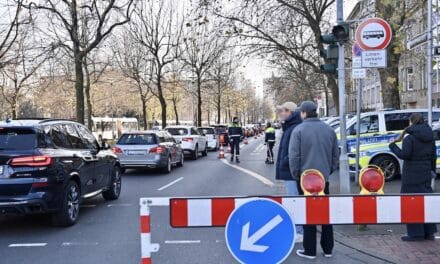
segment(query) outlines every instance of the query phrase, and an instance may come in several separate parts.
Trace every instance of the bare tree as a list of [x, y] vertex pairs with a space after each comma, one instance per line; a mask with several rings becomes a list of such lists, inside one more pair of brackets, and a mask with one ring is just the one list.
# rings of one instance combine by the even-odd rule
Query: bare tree
[[154, 87], [151, 91], [159, 100], [161, 107], [161, 113], [162, 127], [165, 128], [167, 124], [167, 105], [165, 88], [163, 84], [165, 76], [170, 72], [170, 64], [180, 56], [180, 50], [178, 46], [180, 43], [183, 24], [183, 18], [179, 12], [174, 7], [175, 1], [170, 0], [164, 1], [145, 1], [136, 8], [133, 20], [130, 26], [129, 31], [135, 41], [141, 45], [152, 60], [152, 74], [154, 81]]
[[197, 125], [201, 127], [202, 121], [202, 90], [203, 84], [209, 80], [209, 71], [213, 65], [214, 61], [219, 58], [227, 47], [227, 43], [228, 39], [223, 36], [221, 32], [218, 31], [215, 25], [209, 24], [209, 22], [205, 16], [201, 16], [192, 22], [188, 22], [186, 25], [188, 30], [184, 39], [184, 51], [183, 60], [185, 63], [195, 81], [196, 86], [197, 108]]
[[47, 0], [45, 1], [32, 1], [25, 6], [31, 10], [46, 11], [51, 22], [47, 30], [47, 34], [56, 40], [68, 51], [74, 60], [75, 70], [76, 115], [78, 121], [84, 123], [85, 110], [84, 97], [84, 57], [94, 49], [117, 27], [129, 22], [134, 0], [88, 0], [90, 1], [66, 0]]

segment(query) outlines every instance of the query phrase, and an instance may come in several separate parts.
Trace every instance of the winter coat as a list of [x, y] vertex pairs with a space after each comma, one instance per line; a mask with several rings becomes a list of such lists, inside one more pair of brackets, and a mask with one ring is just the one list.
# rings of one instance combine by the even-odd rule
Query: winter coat
[[431, 173], [436, 171], [436, 162], [437, 158], [436, 149], [432, 128], [427, 124], [420, 124], [409, 127], [406, 131], [408, 135], [403, 140], [401, 149], [394, 142], [389, 145], [391, 151], [399, 158], [403, 160], [402, 179], [402, 185], [407, 185], [428, 184], [431, 180]]
[[282, 123], [282, 128], [283, 132], [282, 137], [280, 141], [277, 158], [276, 165], [276, 179], [279, 180], [293, 180], [293, 179], [290, 173], [289, 164], [288, 151], [291, 133], [302, 121], [299, 111], [295, 111], [289, 118]]

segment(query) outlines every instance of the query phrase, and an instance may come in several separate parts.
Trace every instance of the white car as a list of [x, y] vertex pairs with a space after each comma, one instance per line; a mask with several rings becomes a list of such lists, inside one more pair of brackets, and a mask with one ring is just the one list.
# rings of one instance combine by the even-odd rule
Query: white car
[[185, 155], [186, 154], [191, 155], [192, 159], [196, 160], [201, 152], [202, 156], [207, 156], [208, 152], [208, 144], [207, 137], [202, 135], [198, 132], [197, 128], [193, 126], [169, 126], [164, 129], [169, 132], [176, 140], [176, 141], [180, 143]]
[[219, 143], [218, 138], [213, 127], [199, 127], [198, 130], [198, 132], [202, 135], [206, 136], [208, 141], [208, 149], [211, 150], [217, 150], [219, 147]]

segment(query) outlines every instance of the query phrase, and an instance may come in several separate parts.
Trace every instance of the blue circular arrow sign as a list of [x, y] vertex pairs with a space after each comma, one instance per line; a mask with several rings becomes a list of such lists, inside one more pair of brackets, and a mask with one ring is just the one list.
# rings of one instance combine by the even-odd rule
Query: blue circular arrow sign
[[256, 199], [245, 203], [233, 211], [228, 220], [225, 231], [226, 241], [229, 250], [235, 259], [242, 264], [254, 264], [259, 263], [274, 264], [283, 262], [290, 254], [294, 246], [295, 238], [295, 226], [293, 220], [287, 211], [280, 204], [268, 199]]

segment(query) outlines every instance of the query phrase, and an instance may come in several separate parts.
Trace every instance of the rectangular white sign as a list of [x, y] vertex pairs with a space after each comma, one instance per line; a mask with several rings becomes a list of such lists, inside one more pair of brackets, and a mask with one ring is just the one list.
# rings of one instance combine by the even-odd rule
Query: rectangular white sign
[[365, 79], [366, 77], [366, 69], [364, 68], [352, 68], [352, 78], [355, 79]]
[[360, 56], [353, 56], [352, 59], [352, 68], [361, 68], [362, 66], [362, 62], [361, 62], [362, 60]]
[[362, 51], [362, 61], [361, 63], [363, 68], [386, 68], [387, 66], [387, 55], [386, 50], [370, 50], [368, 51]]

